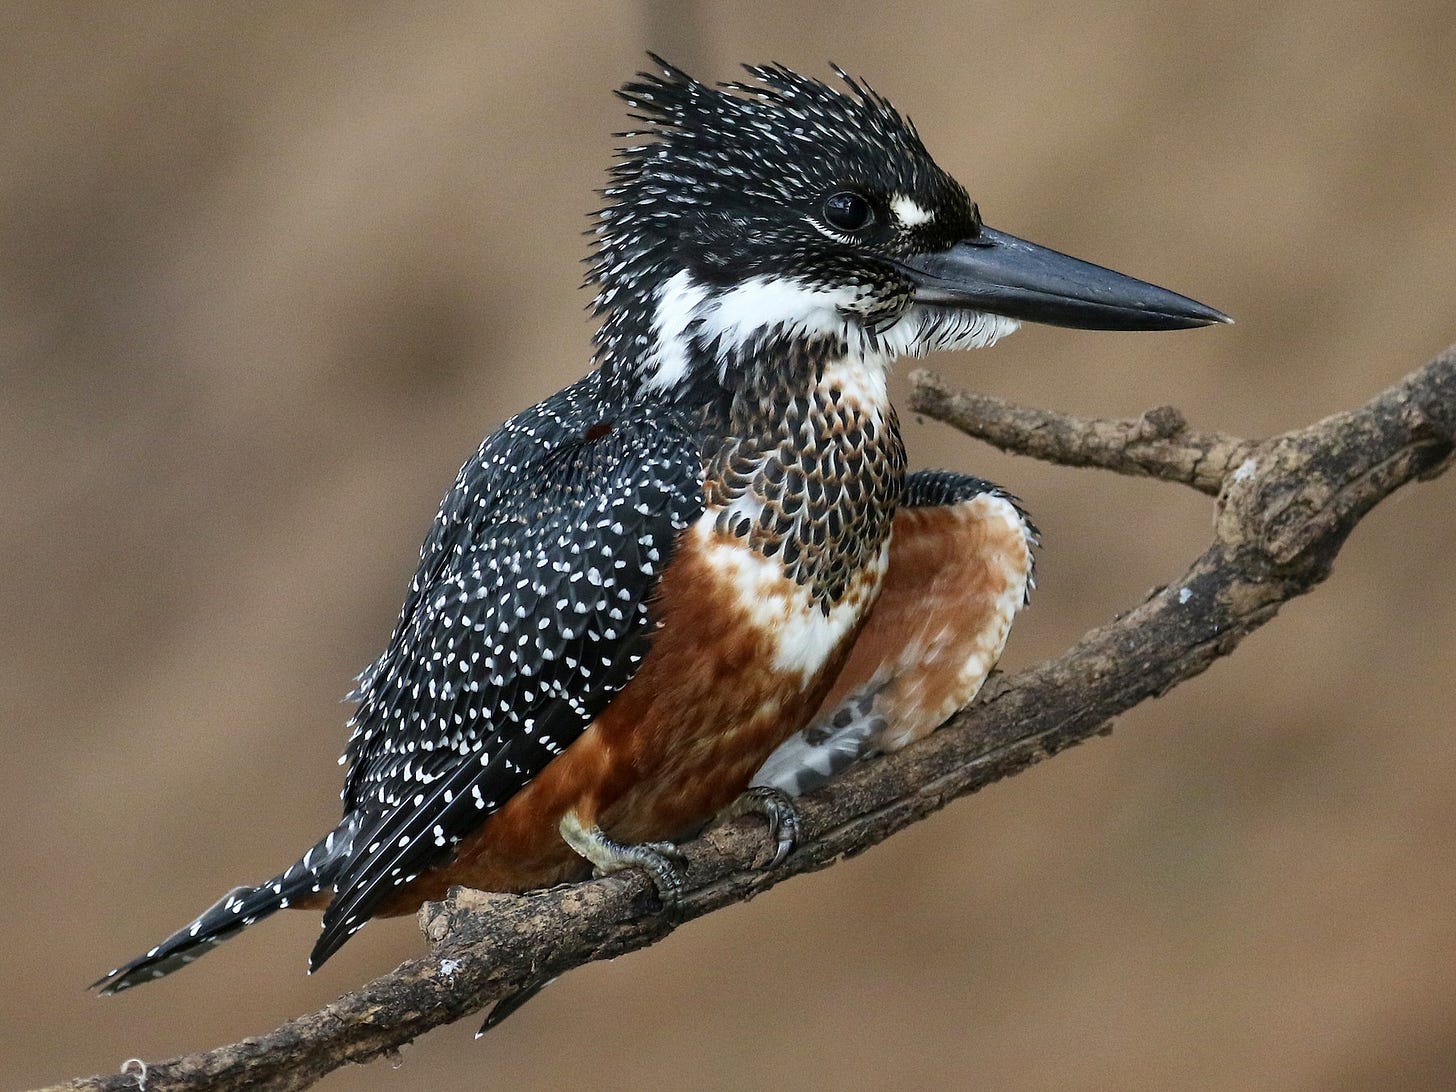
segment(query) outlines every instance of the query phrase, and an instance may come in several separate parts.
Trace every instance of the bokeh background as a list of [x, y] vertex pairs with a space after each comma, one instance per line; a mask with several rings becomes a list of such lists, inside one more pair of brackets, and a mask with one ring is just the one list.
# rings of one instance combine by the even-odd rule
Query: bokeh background
[[[228, 1042], [315, 1007], [424, 948], [411, 918], [372, 925], [316, 978], [302, 974], [317, 919], [284, 914], [167, 982], [101, 1001], [84, 984], [185, 921], [229, 886], [268, 877], [335, 820], [347, 682], [382, 646], [438, 498], [483, 433], [585, 370], [590, 328], [576, 259], [623, 111], [610, 94], [656, 48], [706, 78], [732, 78], [737, 61], [777, 59], [827, 77], [830, 59], [866, 77], [913, 116], [940, 162], [966, 182], [992, 224], [1193, 294], [1236, 315], [1237, 327], [1158, 336], [1027, 329], [992, 351], [933, 362], [977, 390], [1086, 414], [1127, 415], [1171, 401], [1199, 425], [1261, 436], [1360, 402], [1456, 338], [1456, 21], [1450, 3], [885, 3], [548, 3], [7, 5], [0, 14], [0, 891], [0, 1087], [35, 1084]], [[1456, 475], [1401, 492], [1357, 530], [1328, 583], [1199, 679], [1123, 718], [1114, 734], [958, 804], [869, 854], [689, 927], [652, 951], [573, 973], [481, 1043], [465, 1023], [435, 1032], [387, 1062], [330, 1076], [331, 1089], [575, 1086], [1421, 1089], [1456, 1085], [1456, 756], [1451, 695], [1456, 653]], [[1183, 489], [1004, 457], [948, 430], [907, 421], [913, 459], [984, 473], [1019, 491], [1046, 532], [1038, 595], [1011, 639], [1006, 668], [1045, 658], [1179, 572], [1209, 535], [1210, 502]]]

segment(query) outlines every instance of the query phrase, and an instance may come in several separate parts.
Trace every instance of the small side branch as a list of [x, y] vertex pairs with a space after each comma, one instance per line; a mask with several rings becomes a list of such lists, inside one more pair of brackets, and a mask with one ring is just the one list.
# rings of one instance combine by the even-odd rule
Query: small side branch
[[1154, 407], [1135, 419], [1106, 420], [1082, 418], [1018, 404], [953, 388], [935, 373], [922, 369], [912, 372], [911, 410], [945, 423], [1001, 449], [1066, 466], [1095, 467], [1182, 483], [1210, 495], [1216, 495], [1230, 470], [1238, 466], [1255, 446], [1249, 441], [1219, 433], [1196, 432], [1188, 428], [1182, 413], [1170, 406]]
[[[1281, 605], [1322, 581], [1346, 536], [1370, 508], [1408, 481], [1433, 477], [1449, 467], [1456, 452], [1456, 351], [1455, 346], [1360, 408], [1258, 443], [1189, 430], [1175, 411], [1153, 411], [1137, 421], [1087, 421], [956, 392], [919, 372], [914, 407], [1004, 448], [1066, 465], [1095, 466], [1182, 482], [1219, 498], [1214, 540], [1178, 580], [1123, 616], [1087, 634], [1063, 655], [996, 684], [939, 732], [895, 755], [864, 764], [802, 803], [803, 842], [781, 867], [767, 873], [758, 867], [770, 853], [761, 824], [750, 818], [714, 828], [685, 848], [688, 862], [683, 920], [689, 920], [864, 850], [955, 799], [1104, 731], [1117, 714], [1199, 673], [1275, 615]], [[147, 1065], [147, 1092], [175, 1089], [301, 1089], [341, 1065], [387, 1054], [433, 1027], [458, 1019], [576, 966], [649, 946], [677, 927], [657, 914], [649, 882], [628, 873], [530, 896], [495, 895], [458, 890], [420, 915], [433, 952], [274, 1031], [214, 1050]], [[79, 1079], [65, 1089], [137, 1089], [135, 1061], [129, 1072]]]

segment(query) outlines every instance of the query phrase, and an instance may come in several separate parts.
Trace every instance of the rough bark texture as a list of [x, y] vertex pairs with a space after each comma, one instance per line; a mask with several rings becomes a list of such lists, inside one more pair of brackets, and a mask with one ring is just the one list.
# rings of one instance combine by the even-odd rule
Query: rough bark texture
[[1005, 449], [1068, 465], [1091, 466], [1179, 481], [1217, 497], [1214, 540], [1179, 579], [1111, 623], [1092, 631], [1060, 657], [1010, 678], [993, 679], [980, 700], [922, 743], [857, 768], [823, 792], [802, 801], [803, 840], [788, 860], [771, 874], [757, 870], [768, 851], [761, 823], [750, 818], [714, 828], [686, 847], [688, 892], [680, 920], [662, 918], [647, 880], [636, 872], [523, 897], [458, 890], [420, 913], [433, 950], [320, 1010], [239, 1043], [114, 1074], [78, 1079], [60, 1087], [78, 1089], [302, 1089], [337, 1067], [385, 1055], [423, 1033], [584, 963], [623, 954], [657, 942], [683, 922], [870, 847], [949, 802], [1100, 732], [1121, 712], [1203, 671], [1276, 613], [1281, 604], [1322, 582], [1349, 531], [1377, 502], [1408, 481], [1432, 477], [1449, 467], [1456, 449], [1456, 350], [1455, 346], [1360, 408], [1261, 442], [1190, 431], [1177, 411], [1161, 407], [1132, 422], [1082, 420], [952, 391], [931, 375], [917, 372], [913, 407]]

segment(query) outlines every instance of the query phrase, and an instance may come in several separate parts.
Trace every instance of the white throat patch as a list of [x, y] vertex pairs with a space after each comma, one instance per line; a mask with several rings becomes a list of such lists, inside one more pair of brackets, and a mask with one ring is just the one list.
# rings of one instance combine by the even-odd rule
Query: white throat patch
[[805, 338], [832, 336], [845, 340], [848, 358], [885, 368], [898, 356], [923, 356], [931, 351], [985, 348], [1020, 327], [1018, 321], [998, 315], [913, 303], [895, 323], [872, 334], [845, 313], [855, 305], [864, 286], [822, 287], [809, 285], [790, 276], [756, 276], [726, 290], [710, 289], [684, 270], [673, 275], [658, 291], [644, 383], [651, 389], [668, 390], [686, 379], [694, 353], [708, 353], [720, 367], [776, 334]]
[[937, 351], [969, 350], [988, 347], [1019, 328], [1019, 321], [1001, 315], [922, 304], [912, 304], [896, 323], [877, 334], [880, 350], [892, 359], [899, 356], [918, 357]]

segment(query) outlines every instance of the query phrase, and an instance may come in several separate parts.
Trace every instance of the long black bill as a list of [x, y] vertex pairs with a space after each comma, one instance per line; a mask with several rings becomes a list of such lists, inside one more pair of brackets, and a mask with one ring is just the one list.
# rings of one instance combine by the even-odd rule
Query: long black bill
[[895, 263], [917, 284], [916, 302], [970, 308], [1017, 319], [1076, 328], [1126, 331], [1183, 329], [1233, 321], [1220, 311], [1173, 292], [983, 226], [978, 236], [955, 244], [947, 250], [899, 260]]

